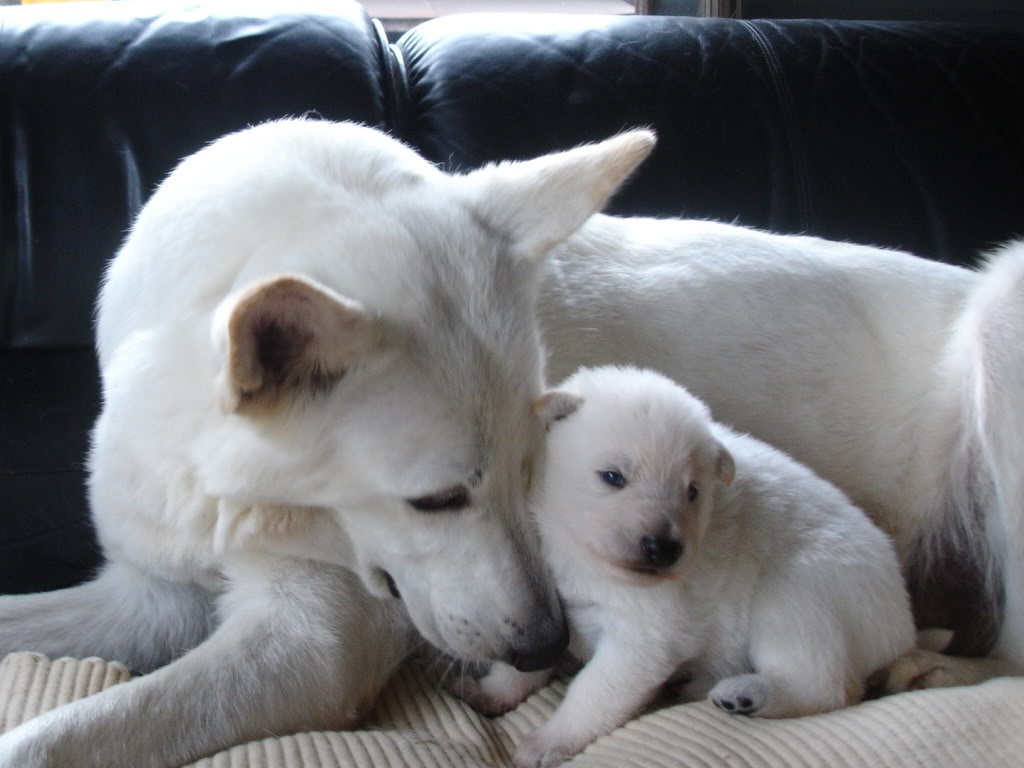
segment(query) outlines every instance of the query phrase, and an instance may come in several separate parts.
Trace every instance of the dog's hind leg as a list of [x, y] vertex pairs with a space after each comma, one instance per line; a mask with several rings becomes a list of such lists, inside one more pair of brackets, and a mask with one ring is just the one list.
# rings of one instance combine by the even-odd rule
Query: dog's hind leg
[[881, 690], [891, 693], [922, 689], [976, 684], [1000, 676], [1021, 674], [1021, 669], [1016, 663], [999, 658], [969, 658], [955, 657], [927, 649], [917, 648], [902, 656], [885, 670], [885, 678]]
[[[748, 714], [771, 718], [784, 718], [828, 712], [856, 702], [862, 693], [852, 675], [853, 664], [849, 658], [848, 641], [841, 624], [830, 616], [829, 594], [813, 583], [800, 583], [795, 579], [769, 579], [761, 585], [750, 617], [749, 662], [753, 668], [751, 673], [727, 677], [716, 684], [709, 694], [709, 699], [722, 710], [734, 714]], [[813, 577], [813, 571], [805, 568], [798, 576]]]
[[960, 366], [964, 436], [971, 448], [963, 460], [971, 460], [978, 487], [984, 488], [984, 531], [992, 563], [988, 589], [995, 594], [1001, 589], [1005, 609], [993, 652], [995, 656], [1024, 667], [1024, 242], [1010, 243], [988, 259], [961, 315], [952, 342], [954, 361]]
[[147, 672], [169, 662], [202, 641], [211, 632], [214, 616], [214, 597], [210, 592], [194, 584], [161, 580], [121, 562], [108, 562], [94, 579], [78, 586], [44, 593], [0, 597], [0, 657], [11, 651], [32, 650], [54, 658], [62, 656], [86, 657], [93, 656], [124, 662], [132, 671]]
[[921, 570], [925, 580], [937, 581], [941, 600], [951, 567], [954, 577], [966, 566], [981, 571], [980, 593], [962, 603], [966, 606], [984, 605], [987, 609], [972, 616], [969, 624], [958, 628], [949, 650], [953, 653], [990, 651], [991, 659], [963, 659], [917, 648], [889, 667], [887, 691], [976, 683], [993, 676], [1024, 672], [1024, 343], [1024, 242], [1016, 242], [993, 254], [983, 267], [953, 328], [941, 372], [951, 411], [934, 417], [954, 421], [958, 434], [946, 472], [944, 509], [932, 518], [930, 529], [923, 530]]
[[249, 557], [229, 564], [230, 587], [220, 602], [223, 619], [212, 635], [189, 653], [157, 671], [39, 716], [0, 737], [0, 768], [110, 767], [165, 768], [181, 765], [244, 741], [309, 729], [353, 727], [366, 715], [378, 694], [415, 639], [400, 602], [371, 599], [351, 572], [306, 561]]

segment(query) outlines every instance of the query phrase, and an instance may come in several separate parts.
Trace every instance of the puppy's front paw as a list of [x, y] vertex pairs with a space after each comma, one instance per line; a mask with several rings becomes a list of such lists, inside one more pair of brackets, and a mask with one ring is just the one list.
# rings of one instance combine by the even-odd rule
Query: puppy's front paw
[[715, 685], [709, 693], [709, 698], [717, 707], [730, 714], [755, 715], [767, 705], [769, 693], [769, 682], [758, 674], [746, 674], [724, 679]]
[[514, 768], [551, 768], [560, 764], [574, 755], [579, 750], [570, 745], [560, 743], [542, 728], [523, 739], [516, 748], [513, 758]]

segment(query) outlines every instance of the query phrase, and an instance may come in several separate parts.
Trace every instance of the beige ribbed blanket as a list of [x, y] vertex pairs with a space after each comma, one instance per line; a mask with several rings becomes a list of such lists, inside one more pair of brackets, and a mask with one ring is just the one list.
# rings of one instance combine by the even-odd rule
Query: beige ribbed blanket
[[[1024, 765], [1024, 678], [1002, 678], [974, 687], [915, 692], [878, 700], [827, 715], [779, 721], [726, 716], [707, 703], [674, 706], [639, 718], [594, 744], [566, 765], [576, 768], [910, 768], [998, 768]], [[402, 669], [381, 698], [366, 729], [352, 732], [310, 732], [244, 744], [193, 764], [197, 768], [475, 768], [511, 766], [510, 756], [518, 738], [544, 721], [563, 696], [565, 683], [556, 681], [504, 716], [486, 719], [434, 686], [414, 663]], [[37, 654], [15, 653], [0, 662], [0, 732], [62, 703], [91, 694], [131, 678], [123, 666], [94, 659], [51, 661]]]

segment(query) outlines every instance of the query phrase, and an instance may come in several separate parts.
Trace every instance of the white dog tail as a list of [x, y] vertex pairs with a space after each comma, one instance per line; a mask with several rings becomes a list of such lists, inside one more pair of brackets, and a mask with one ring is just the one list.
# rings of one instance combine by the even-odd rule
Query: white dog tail
[[1024, 240], [1009, 244], [990, 255], [955, 327], [948, 361], [960, 393], [961, 436], [951, 473], [954, 506], [961, 532], [989, 549], [987, 555], [977, 552], [990, 565], [989, 592], [998, 600], [1000, 590], [1004, 590], [1005, 610], [995, 654], [1024, 664]]
[[95, 579], [78, 586], [51, 592], [0, 597], [0, 657], [9, 652], [24, 650], [40, 652], [52, 658], [96, 656], [125, 663], [132, 671], [146, 672], [165, 664], [201, 642], [211, 632], [214, 615], [214, 602], [211, 594], [194, 585], [159, 581], [124, 564], [107, 563]]

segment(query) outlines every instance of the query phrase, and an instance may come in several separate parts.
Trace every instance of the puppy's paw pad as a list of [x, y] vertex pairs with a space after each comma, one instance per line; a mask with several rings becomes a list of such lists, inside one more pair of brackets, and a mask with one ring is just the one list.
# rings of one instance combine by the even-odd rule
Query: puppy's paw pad
[[734, 699], [715, 695], [712, 699], [713, 703], [721, 709], [731, 714], [749, 714], [756, 711], [757, 708], [752, 700], [743, 696], [739, 696]]
[[722, 680], [711, 690], [709, 697], [712, 703], [720, 709], [730, 714], [752, 715], [764, 708], [768, 698], [768, 682], [756, 675], [743, 675]]

